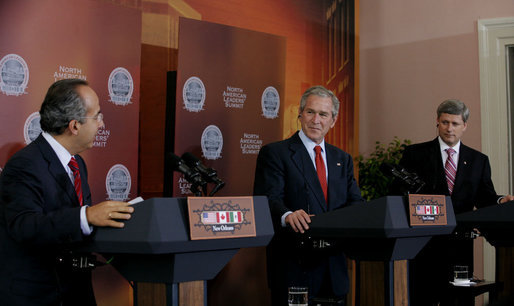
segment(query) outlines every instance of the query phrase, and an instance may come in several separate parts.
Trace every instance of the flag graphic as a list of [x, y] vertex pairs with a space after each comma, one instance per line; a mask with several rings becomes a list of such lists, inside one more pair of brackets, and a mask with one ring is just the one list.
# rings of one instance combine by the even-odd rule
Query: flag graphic
[[231, 224], [242, 223], [243, 217], [241, 211], [210, 211], [208, 212], [204, 211], [201, 215], [201, 222], [204, 224], [214, 225], [219, 224]]
[[416, 214], [419, 215], [438, 215], [440, 212], [439, 206], [435, 205], [417, 205], [416, 208]]
[[201, 220], [203, 224], [217, 224], [217, 213], [215, 212], [203, 212], [202, 215]]

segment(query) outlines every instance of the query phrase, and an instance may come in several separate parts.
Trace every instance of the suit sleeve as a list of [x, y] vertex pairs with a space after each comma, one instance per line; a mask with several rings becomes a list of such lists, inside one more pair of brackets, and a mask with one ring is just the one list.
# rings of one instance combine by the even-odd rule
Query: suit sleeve
[[491, 178], [491, 168], [489, 160], [487, 155], [483, 164], [481, 180], [477, 192], [477, 196], [476, 207], [479, 208], [496, 204], [499, 197], [494, 189], [494, 185]]
[[80, 207], [73, 207], [64, 192], [55, 184], [55, 180], [49, 176], [48, 169], [28, 158], [19, 157], [10, 161], [6, 166], [1, 175], [0, 186], [1, 201], [4, 206], [4, 217], [9, 234], [15, 241], [38, 245], [66, 243], [83, 240], [80, 228]]
[[354, 174], [353, 161], [352, 157], [348, 154], [346, 169], [347, 167], [347, 189], [348, 195], [347, 200], [347, 204], [351, 205], [365, 202], [363, 198], [362, 197], [360, 189], [357, 184]]
[[281, 223], [280, 219], [283, 214], [290, 210], [284, 203], [285, 179], [285, 169], [277, 152], [273, 150], [271, 146], [264, 146], [260, 151], [257, 160], [254, 185], [254, 195], [262, 195], [267, 196], [272, 216], [273, 222], [277, 227]]

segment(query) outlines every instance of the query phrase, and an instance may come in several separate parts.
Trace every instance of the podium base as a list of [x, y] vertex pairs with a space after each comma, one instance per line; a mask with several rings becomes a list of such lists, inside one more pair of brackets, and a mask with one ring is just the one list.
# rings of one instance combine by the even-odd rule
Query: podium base
[[175, 306], [198, 305], [207, 305], [206, 282], [204, 281], [193, 281], [189, 282], [186, 282], [170, 284], [160, 283], [138, 282], [134, 282], [134, 306]]

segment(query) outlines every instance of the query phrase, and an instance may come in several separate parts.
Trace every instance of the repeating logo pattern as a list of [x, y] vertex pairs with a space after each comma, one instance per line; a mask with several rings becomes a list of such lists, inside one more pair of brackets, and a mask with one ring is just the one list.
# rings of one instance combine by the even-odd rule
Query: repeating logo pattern
[[131, 103], [130, 99], [131, 100], [134, 88], [133, 80], [131, 75], [128, 70], [122, 67], [114, 68], [109, 77], [108, 84], [108, 89], [110, 97], [110, 101], [116, 105], [120, 105], [125, 106]]
[[204, 85], [200, 78], [192, 76], [185, 83], [183, 87], [183, 97], [184, 105], [185, 109], [191, 112], [199, 112], [203, 110], [206, 94], [205, 86]]
[[213, 125], [208, 125], [204, 130], [202, 134], [201, 141], [201, 146], [203, 155], [206, 159], [213, 160], [219, 159], [221, 157], [221, 153], [223, 146], [223, 138], [221, 130], [217, 126]]
[[28, 144], [35, 140], [40, 134], [42, 131], [40, 124], [40, 116], [39, 112], [33, 112], [26, 120], [24, 126], [24, 135], [25, 143]]
[[277, 118], [280, 105], [280, 99], [278, 91], [274, 87], [270, 86], [263, 91], [261, 99], [262, 114], [265, 118], [272, 119]]
[[29, 78], [29, 72], [28, 67], [25, 61], [21, 56], [14, 54], [9, 54], [0, 59], [0, 91], [8, 96], [11, 95], [17, 96], [28, 93], [24, 90], [26, 90]]
[[124, 165], [120, 164], [116, 164], [110, 168], [106, 177], [106, 188], [108, 196], [108, 200], [124, 201], [127, 200], [130, 192], [131, 184], [131, 178], [130, 173]]

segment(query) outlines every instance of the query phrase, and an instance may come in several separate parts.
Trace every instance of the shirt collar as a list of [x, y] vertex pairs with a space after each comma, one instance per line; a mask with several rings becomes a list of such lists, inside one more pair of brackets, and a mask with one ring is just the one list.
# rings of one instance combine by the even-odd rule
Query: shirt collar
[[68, 167], [68, 164], [71, 159], [72, 155], [52, 136], [48, 133], [46, 132], [42, 132], [42, 135], [49, 144], [55, 153], [65, 169], [69, 168]]
[[[447, 149], [451, 147], [449, 146], [442, 140], [440, 136], [438, 136], [438, 140], [440, 145], [441, 152], [445, 152], [446, 148]], [[461, 142], [460, 139], [457, 144], [451, 148], [457, 153], [455, 154], [459, 154]]]
[[309, 152], [313, 151], [315, 146], [319, 145], [321, 148], [323, 153], [324, 151], [325, 153], [325, 145], [324, 138], [320, 144], [318, 144], [316, 143], [306, 136], [302, 129], [299, 132], [299, 136], [302, 142]]

